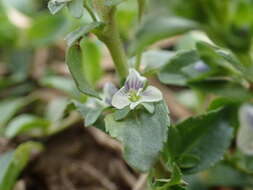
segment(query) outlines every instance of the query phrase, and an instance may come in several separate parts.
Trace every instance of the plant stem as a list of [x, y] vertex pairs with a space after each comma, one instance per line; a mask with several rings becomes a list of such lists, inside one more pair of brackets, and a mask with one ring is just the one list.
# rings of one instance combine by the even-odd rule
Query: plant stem
[[84, 3], [84, 6], [88, 12], [91, 17], [93, 21], [97, 21], [97, 19], [93, 11], [90, 6], [89, 6], [87, 1], [84, 1], [83, 5]]
[[122, 82], [127, 76], [128, 74], [128, 67], [126, 54], [121, 40], [117, 25], [115, 16], [116, 12], [116, 8], [115, 6], [111, 7], [105, 7], [101, 1], [102, 0], [96, 0], [98, 1], [94, 1], [102, 21], [105, 22], [105, 27], [103, 31], [101, 33], [97, 34], [100, 40], [104, 42], [109, 50], [111, 55], [118, 74]]
[[142, 53], [138, 53], [136, 56], [135, 69], [139, 71], [140, 69], [142, 57]]

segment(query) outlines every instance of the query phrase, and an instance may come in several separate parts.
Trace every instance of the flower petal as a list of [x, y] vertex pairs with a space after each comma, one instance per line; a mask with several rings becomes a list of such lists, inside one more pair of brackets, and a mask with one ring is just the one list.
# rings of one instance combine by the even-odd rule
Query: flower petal
[[144, 87], [146, 80], [146, 78], [141, 76], [136, 70], [132, 68], [133, 69], [129, 69], [129, 76], [128, 76], [124, 86], [125, 86], [126, 90], [129, 91], [132, 89], [136, 90], [137, 91], [142, 88]]
[[241, 106], [239, 113], [240, 113], [240, 127], [238, 131], [237, 138], [237, 145], [240, 150], [245, 154], [249, 155], [253, 155], [253, 106], [248, 104]]
[[157, 88], [153, 86], [148, 86], [140, 95], [141, 99], [139, 100], [142, 102], [156, 102], [162, 100], [163, 96], [162, 98], [162, 94], [161, 91]]
[[117, 109], [121, 109], [125, 107], [131, 103], [132, 102], [128, 99], [128, 95], [126, 90], [124, 86], [123, 88], [122, 88], [113, 95], [112, 100], [112, 106], [116, 107]]
[[130, 109], [132, 110], [138, 105], [142, 102], [138, 101], [136, 102], [131, 102], [130, 105]]
[[104, 102], [108, 104], [109, 105], [111, 105], [113, 95], [117, 92], [118, 89], [116, 87], [113, 83], [107, 82], [109, 83], [105, 83], [103, 90], [104, 100]]

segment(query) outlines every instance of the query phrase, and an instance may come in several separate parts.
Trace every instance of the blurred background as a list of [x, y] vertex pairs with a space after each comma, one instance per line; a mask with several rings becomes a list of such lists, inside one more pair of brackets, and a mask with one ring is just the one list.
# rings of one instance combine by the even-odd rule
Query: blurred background
[[[67, 47], [64, 39], [67, 34], [82, 24], [91, 23], [91, 19], [85, 10], [81, 19], [75, 19], [65, 9], [53, 16], [49, 13], [46, 0], [0, 0], [0, 190], [128, 190], [144, 190], [143, 185], [147, 176], [139, 173], [128, 166], [122, 158], [122, 146], [97, 128], [85, 128], [81, 116], [73, 107], [71, 103], [74, 99], [84, 103], [88, 99], [77, 90], [65, 63], [65, 51]], [[150, 0], [147, 9], [147, 18], [159, 15], [179, 16], [193, 20], [203, 25], [203, 30], [193, 31], [161, 41], [152, 45], [151, 49], [166, 52], [166, 57], [172, 55], [174, 51], [193, 49], [197, 40], [212, 41], [223, 47], [228, 47], [243, 60], [248, 60], [251, 53], [251, 44], [253, 18], [251, 1], [229, 0], [207, 0], [207, 8], [199, 6], [201, 0]], [[242, 172], [221, 161], [212, 168], [197, 175], [185, 177], [191, 190], [253, 190], [253, 159], [247, 159], [248, 173]], [[115, 81], [115, 73], [111, 58], [103, 43], [90, 34], [82, 50], [85, 67], [84, 73], [90, 82], [100, 89], [106, 81]], [[162, 90], [169, 107], [174, 122], [203, 111], [206, 107], [203, 96], [185, 87], [177, 87], [158, 83], [156, 78], [152, 78], [152, 83]], [[138, 9], [136, 0], [127, 0], [118, 7], [117, 21], [126, 50], [134, 38], [138, 23]], [[229, 3], [229, 10], [225, 9]]]

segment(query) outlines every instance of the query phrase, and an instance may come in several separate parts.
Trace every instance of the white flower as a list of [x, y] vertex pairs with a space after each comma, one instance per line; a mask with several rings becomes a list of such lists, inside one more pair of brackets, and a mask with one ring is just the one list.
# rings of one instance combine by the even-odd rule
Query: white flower
[[130, 109], [133, 109], [138, 105], [145, 102], [156, 102], [162, 100], [162, 94], [159, 89], [153, 86], [149, 86], [145, 87], [146, 79], [146, 78], [141, 76], [135, 69], [130, 69], [129, 71], [129, 75], [123, 87], [115, 93], [112, 99], [112, 105], [118, 109], [121, 109], [129, 105], [130, 105]]
[[240, 150], [244, 153], [248, 155], [253, 155], [253, 106], [251, 105], [243, 105], [240, 109], [239, 113], [240, 121], [240, 126], [237, 137], [237, 145]]

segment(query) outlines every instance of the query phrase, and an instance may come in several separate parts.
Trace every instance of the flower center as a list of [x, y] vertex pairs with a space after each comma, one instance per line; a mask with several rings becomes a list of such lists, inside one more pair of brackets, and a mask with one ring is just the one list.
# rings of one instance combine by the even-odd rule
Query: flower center
[[128, 95], [129, 100], [132, 102], [137, 102], [140, 98], [140, 97], [136, 91], [132, 90], [131, 90]]

